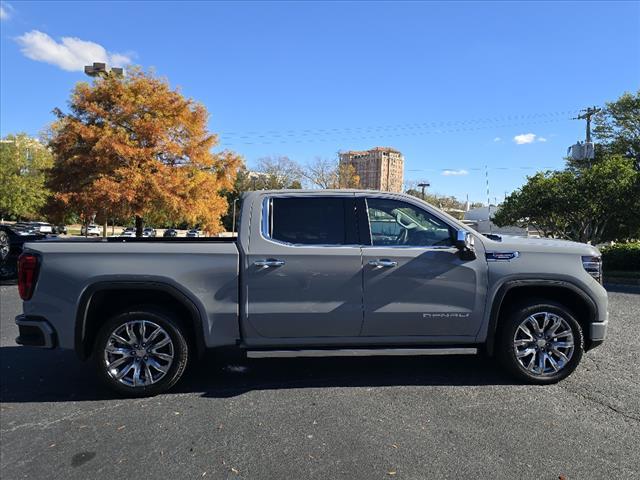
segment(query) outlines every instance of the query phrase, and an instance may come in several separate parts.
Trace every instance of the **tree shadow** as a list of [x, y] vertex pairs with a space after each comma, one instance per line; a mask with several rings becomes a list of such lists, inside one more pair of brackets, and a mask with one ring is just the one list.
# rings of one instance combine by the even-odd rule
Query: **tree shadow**
[[[230, 398], [255, 390], [313, 388], [411, 386], [449, 386], [510, 385], [518, 384], [499, 369], [493, 360], [477, 356], [377, 357], [331, 358], [252, 359], [240, 361], [231, 361], [209, 354], [191, 366], [184, 378], [167, 395], [178, 393], [197, 393], [206, 398]], [[0, 347], [0, 403], [89, 401], [122, 398], [98, 381], [90, 364], [80, 362], [72, 351], [50, 351], [16, 346]]]

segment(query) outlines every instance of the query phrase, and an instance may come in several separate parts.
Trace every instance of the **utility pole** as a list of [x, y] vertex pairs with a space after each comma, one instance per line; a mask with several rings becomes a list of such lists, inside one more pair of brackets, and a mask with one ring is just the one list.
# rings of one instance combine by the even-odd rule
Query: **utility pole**
[[[93, 78], [98, 77], [106, 77], [112, 75], [117, 77], [121, 77], [124, 75], [123, 68], [112, 68], [108, 70], [106, 64], [101, 62], [95, 62], [91, 65], [84, 66], [84, 73], [89, 76]], [[108, 214], [105, 213], [105, 217], [103, 225], [103, 238], [107, 238], [108, 220]], [[113, 227], [112, 229], [112, 235], [113, 233]], [[136, 236], [138, 233], [136, 231]]]
[[589, 107], [580, 111], [583, 113], [572, 119], [577, 120], [586, 120], [586, 143], [591, 143], [591, 118], [595, 115], [601, 111], [601, 108], [594, 106], [593, 107]]

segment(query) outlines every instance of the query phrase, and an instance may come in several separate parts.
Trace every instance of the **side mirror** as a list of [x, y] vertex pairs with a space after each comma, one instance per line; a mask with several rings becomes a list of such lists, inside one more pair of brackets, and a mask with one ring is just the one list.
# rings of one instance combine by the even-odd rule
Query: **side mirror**
[[474, 238], [469, 231], [463, 230], [457, 230], [454, 245], [459, 250], [463, 259], [475, 259]]

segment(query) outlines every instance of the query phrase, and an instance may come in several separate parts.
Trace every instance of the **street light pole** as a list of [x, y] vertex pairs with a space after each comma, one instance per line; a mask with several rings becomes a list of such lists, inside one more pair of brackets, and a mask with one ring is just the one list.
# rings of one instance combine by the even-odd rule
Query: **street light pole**
[[425, 188], [430, 187], [430, 183], [426, 182], [422, 183], [420, 183], [416, 186], [421, 187], [421, 191], [422, 199], [425, 200]]
[[[107, 69], [107, 64], [100, 62], [95, 62], [91, 65], [84, 66], [84, 73], [88, 76], [93, 78], [98, 77], [106, 77], [110, 75], [113, 75], [117, 77], [122, 77], [124, 73], [123, 68], [113, 67], [111, 69]], [[109, 214], [105, 213], [105, 217], [103, 225], [103, 238], [107, 238], [108, 220], [108, 215]]]

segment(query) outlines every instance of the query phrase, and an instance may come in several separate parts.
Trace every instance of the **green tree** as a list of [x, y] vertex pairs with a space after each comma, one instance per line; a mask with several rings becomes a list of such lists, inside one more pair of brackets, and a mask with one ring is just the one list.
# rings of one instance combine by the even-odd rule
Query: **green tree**
[[561, 171], [541, 172], [529, 178], [524, 186], [507, 197], [493, 218], [493, 222], [499, 226], [513, 225], [523, 227], [532, 226], [547, 236], [597, 244], [605, 241], [637, 238], [639, 234], [636, 214], [629, 215], [629, 209], [637, 213], [640, 207], [639, 174], [635, 169], [633, 160], [617, 155], [603, 158], [591, 168], [579, 170], [571, 169]]
[[596, 150], [603, 157], [607, 155], [621, 155], [635, 160], [636, 167], [640, 166], [640, 89], [635, 95], [631, 93], [624, 93], [620, 98], [613, 102], [608, 102], [600, 114], [595, 116], [594, 123], [593, 135], [600, 148]]
[[498, 225], [534, 226], [545, 235], [595, 243], [612, 240], [622, 241], [640, 238], [640, 156], [640, 90], [636, 94], [626, 93], [615, 101], [607, 103], [594, 120], [595, 157], [594, 161], [575, 161], [567, 158], [567, 170], [539, 173], [529, 178], [526, 184], [507, 198], [492, 221]]
[[53, 163], [51, 152], [39, 141], [23, 133], [15, 135], [9, 135], [2, 139], [0, 145], [0, 216], [21, 219], [34, 219], [38, 217], [50, 194], [49, 190], [45, 186], [46, 176]]

